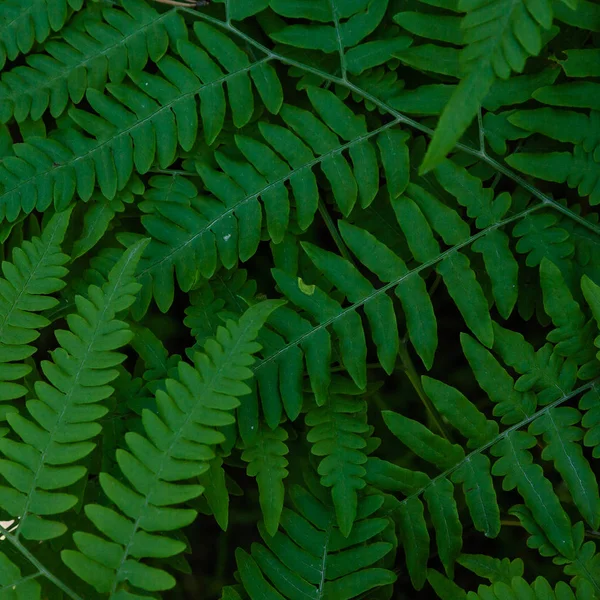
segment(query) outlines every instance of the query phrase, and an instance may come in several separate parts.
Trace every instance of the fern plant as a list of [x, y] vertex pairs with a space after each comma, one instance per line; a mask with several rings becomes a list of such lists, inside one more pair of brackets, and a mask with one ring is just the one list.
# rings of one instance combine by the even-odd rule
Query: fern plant
[[0, 11], [0, 597], [28, 600], [135, 600], [199, 598], [208, 600], [497, 599], [600, 599], [599, 527], [600, 379], [600, 4], [595, 0], [214, 0], [210, 3], [163, 0], [6, 0]]

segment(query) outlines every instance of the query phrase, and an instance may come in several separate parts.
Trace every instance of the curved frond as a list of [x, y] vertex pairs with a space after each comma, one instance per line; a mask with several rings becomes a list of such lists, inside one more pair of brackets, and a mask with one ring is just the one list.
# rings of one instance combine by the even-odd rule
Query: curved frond
[[69, 330], [57, 330], [56, 336], [60, 346], [51, 355], [52, 361], [42, 361], [42, 369], [49, 382], [37, 381], [35, 388], [37, 398], [26, 402], [29, 418], [12, 412], [7, 418], [13, 433], [0, 439], [0, 451], [4, 457], [0, 462], [0, 472], [8, 484], [0, 486], [0, 505], [10, 515], [19, 519], [17, 534], [31, 540], [47, 540], [62, 535], [68, 528], [61, 522], [53, 519], [72, 508], [77, 502], [77, 496], [61, 491], [84, 477], [87, 469], [78, 463], [94, 449], [95, 443], [90, 441], [102, 430], [97, 422], [108, 410], [100, 402], [112, 395], [113, 389], [109, 384], [119, 373], [113, 368], [125, 359], [125, 355], [115, 351], [132, 339], [127, 323], [116, 319], [115, 315], [130, 306], [139, 287], [132, 275], [146, 242], [141, 242], [124, 254], [112, 270], [104, 287], [90, 286], [87, 297], [76, 297], [77, 312], [66, 317]]
[[141, 590], [158, 591], [172, 588], [176, 581], [165, 571], [142, 562], [146, 558], [167, 558], [181, 553], [186, 546], [183, 542], [157, 532], [177, 530], [191, 523], [196, 516], [196, 511], [176, 506], [201, 495], [203, 486], [182, 482], [201, 474], [209, 468], [208, 461], [214, 457], [213, 447], [225, 440], [220, 428], [235, 421], [231, 411], [239, 405], [238, 397], [247, 393], [248, 387], [242, 382], [251, 376], [252, 355], [261, 347], [254, 341], [264, 321], [280, 303], [271, 301], [255, 305], [247, 310], [237, 323], [230, 321], [205, 343], [204, 353], [196, 352], [192, 366], [182, 360], [177, 367], [177, 379], [166, 379], [165, 389], [156, 392], [158, 414], [146, 409], [143, 413], [144, 435], [133, 432], [126, 434], [128, 450], [117, 450], [117, 463], [126, 480], [120, 480], [107, 473], [100, 474], [101, 487], [119, 511], [96, 504], [85, 505], [85, 512], [88, 518], [104, 536], [77, 531], [73, 538], [79, 551], [65, 550], [62, 554], [64, 562], [80, 577], [102, 593], [114, 594], [130, 584]]
[[44, 229], [41, 236], [25, 242], [20, 247], [13, 250], [13, 263], [3, 262], [2, 269], [5, 279], [0, 279], [0, 291], [2, 298], [0, 305], [0, 400], [5, 403], [0, 410], [1, 420], [6, 420], [8, 414], [17, 411], [16, 407], [8, 402], [24, 396], [27, 388], [17, 382], [31, 371], [31, 367], [22, 362], [35, 352], [35, 348], [29, 344], [38, 338], [39, 330], [50, 323], [44, 316], [37, 314], [58, 304], [57, 300], [50, 296], [64, 287], [63, 279], [67, 273], [67, 269], [63, 266], [68, 260], [68, 256], [61, 252], [61, 248], [70, 216], [70, 211], [65, 211], [52, 217]]

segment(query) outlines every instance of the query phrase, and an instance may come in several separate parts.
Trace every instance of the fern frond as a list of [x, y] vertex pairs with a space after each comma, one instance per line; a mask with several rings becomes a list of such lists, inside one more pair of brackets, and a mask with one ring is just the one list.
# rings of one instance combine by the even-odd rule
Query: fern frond
[[3, 262], [2, 269], [5, 279], [0, 279], [1, 298], [0, 307], [0, 399], [8, 404], [3, 404], [1, 410], [1, 420], [6, 420], [8, 413], [17, 411], [16, 406], [7, 403], [26, 394], [26, 388], [17, 381], [32, 371], [23, 361], [35, 352], [35, 347], [28, 345], [39, 337], [39, 330], [50, 323], [45, 317], [36, 313], [52, 308], [59, 302], [49, 295], [62, 289], [64, 285], [63, 279], [68, 272], [64, 265], [69, 257], [60, 251], [70, 217], [70, 210], [52, 216], [41, 235], [23, 243], [21, 247], [13, 249], [13, 263]]
[[79, 11], [83, 6], [83, 0], [10, 0], [3, 2], [0, 11], [0, 68], [3, 68], [7, 60], [13, 61], [22, 53], [28, 53], [36, 42], [40, 43], [46, 40], [52, 33], [61, 29], [73, 11]]
[[[295, 421], [302, 411], [304, 395], [303, 384], [303, 373], [306, 369], [318, 406], [326, 401], [330, 380], [331, 346], [327, 331], [316, 332], [306, 335], [312, 330], [310, 322], [288, 307], [282, 306], [271, 314], [259, 336], [260, 343], [263, 348], [260, 354], [261, 360], [254, 368], [258, 390], [253, 389], [238, 411], [237, 419], [240, 435], [245, 444], [252, 444], [259, 430], [259, 402], [266, 423], [273, 431], [281, 423], [284, 412], [291, 421]], [[235, 270], [228, 273], [221, 272], [192, 293], [192, 304], [186, 311], [186, 324], [191, 328], [199, 346], [223, 320], [240, 316], [245, 302], [252, 303], [258, 299], [256, 292], [256, 282], [246, 279], [246, 271]], [[228, 299], [224, 307], [221, 301], [215, 301], [216, 296]]]
[[289, 473], [286, 469], [288, 462], [284, 457], [289, 452], [286, 442], [288, 435], [285, 429], [279, 427], [273, 431], [266, 428], [261, 428], [252, 444], [244, 449], [241, 458], [248, 463], [247, 474], [256, 478], [259, 490], [259, 498], [265, 529], [269, 535], [275, 535], [278, 529], [281, 513], [283, 507], [285, 490], [283, 481]]
[[170, 45], [175, 47], [178, 40], [187, 38], [187, 29], [181, 15], [175, 11], [159, 13], [141, 0], [124, 0], [120, 6], [103, 8], [101, 19], [96, 18], [93, 13], [81, 13], [80, 23], [69, 25], [60, 31], [60, 39], [48, 41], [44, 46], [44, 53], [30, 55], [25, 58], [27, 66], [21, 65], [5, 71], [0, 78], [0, 121], [6, 124], [13, 116], [18, 123], [29, 117], [34, 121], [40, 119], [48, 109], [53, 117], [60, 117], [70, 102], [77, 104], [82, 101], [88, 88], [102, 91], [108, 81], [118, 83], [125, 79], [127, 70], [138, 71], [144, 68], [148, 60], [158, 62], [164, 55]]
[[60, 347], [51, 354], [52, 361], [42, 361], [42, 369], [49, 382], [39, 381], [34, 388], [38, 397], [27, 402], [30, 419], [12, 412], [7, 418], [14, 435], [0, 439], [0, 450], [5, 458], [0, 461], [0, 472], [9, 484], [0, 487], [0, 505], [11, 515], [19, 519], [17, 534], [29, 539], [44, 540], [62, 535], [67, 529], [63, 523], [44, 517], [63, 514], [77, 503], [77, 496], [57, 491], [78, 482], [86, 473], [85, 466], [72, 464], [88, 455], [96, 446], [90, 440], [102, 430], [97, 422], [108, 410], [99, 403], [111, 395], [114, 389], [107, 384], [119, 374], [112, 368], [124, 361], [125, 355], [114, 351], [128, 342], [131, 336], [128, 326], [115, 318], [115, 314], [129, 307], [139, 286], [132, 276], [146, 242], [141, 242], [124, 254], [109, 275], [108, 281], [103, 288], [90, 287], [87, 298], [79, 296], [76, 300], [78, 312], [67, 317], [69, 331], [59, 330], [55, 333]]
[[[409, 172], [407, 134], [393, 127], [395, 122], [380, 127], [369, 133], [365, 120], [355, 114], [331, 92], [310, 85], [307, 90], [309, 100], [320, 118], [310, 112], [288, 104], [282, 106], [280, 114], [287, 127], [261, 122], [258, 128], [266, 143], [240, 136], [236, 137], [236, 146], [247, 162], [240, 162], [219, 151], [214, 155], [221, 172], [215, 170], [202, 163], [197, 163], [196, 167], [207, 188], [228, 207], [227, 216], [233, 211], [239, 219], [247, 222], [248, 232], [240, 232], [239, 258], [244, 261], [253, 255], [259, 240], [261, 217], [258, 200], [262, 200], [266, 214], [267, 230], [274, 243], [281, 243], [290, 220], [289, 192], [285, 185], [288, 181], [295, 201], [296, 219], [301, 230], [305, 230], [312, 222], [318, 205], [318, 192], [317, 179], [311, 168], [319, 164], [331, 187], [335, 201], [343, 214], [348, 216], [359, 199], [361, 207], [367, 207], [373, 200], [379, 188], [379, 171], [376, 151], [372, 141], [376, 139], [381, 153], [384, 171], [391, 194], [400, 195], [408, 183]], [[343, 153], [348, 152], [352, 162], [352, 168]]]
[[[504, 476], [503, 489], [510, 490], [516, 488], [524, 499], [527, 507], [531, 510], [534, 518], [542, 527], [549, 539], [561, 553], [570, 558], [574, 556], [574, 549], [570, 521], [553, 490], [550, 482], [546, 479], [540, 466], [533, 463], [533, 458], [529, 449], [537, 444], [533, 436], [525, 432], [514, 432], [509, 434], [501, 441], [493, 447], [491, 451], [493, 455], [499, 457], [492, 469], [493, 474]], [[551, 452], [553, 447], [549, 446]]]
[[283, 509], [280, 529], [274, 536], [270, 536], [261, 524], [259, 528], [264, 544], [256, 543], [252, 545], [251, 554], [238, 547], [236, 556], [240, 579], [251, 600], [268, 597], [282, 599], [298, 598], [300, 593], [306, 598], [332, 597], [341, 600], [349, 600], [380, 586], [392, 583], [397, 577], [390, 571], [383, 568], [371, 566], [384, 557], [392, 550], [392, 544], [378, 540], [380, 534], [390, 527], [390, 520], [377, 514], [385, 499], [381, 495], [365, 496], [358, 503], [357, 520], [349, 537], [343, 536], [336, 526], [335, 512], [329, 503], [297, 485], [292, 485], [288, 491], [293, 507]]
[[348, 537], [351, 533], [357, 513], [359, 491], [365, 487], [364, 477], [366, 472], [363, 465], [367, 461], [366, 450], [369, 429], [366, 418], [366, 401], [355, 395], [361, 393], [361, 389], [355, 389], [350, 382], [337, 377], [331, 383], [327, 400], [322, 406], [316, 406], [308, 410], [305, 420], [308, 427], [307, 440], [311, 445], [311, 453], [321, 458], [317, 471], [321, 478], [321, 485], [326, 488], [331, 488], [332, 501], [335, 509], [338, 528], [343, 536]]
[[181, 553], [186, 546], [182, 542], [154, 532], [177, 530], [191, 523], [197, 511], [176, 506], [200, 495], [204, 489], [199, 485], [182, 482], [203, 473], [209, 468], [208, 461], [214, 457], [213, 447], [225, 439], [219, 428], [235, 421], [231, 411], [239, 405], [238, 397], [247, 393], [248, 387], [242, 382], [251, 376], [252, 355], [260, 346], [254, 341], [265, 319], [281, 303], [270, 301], [250, 307], [237, 323], [231, 321], [218, 329], [216, 337], [207, 341], [203, 352], [194, 354], [194, 367], [183, 361], [178, 364], [177, 379], [166, 379], [166, 389], [156, 392], [158, 414], [147, 410], [143, 412], [144, 435], [132, 432], [126, 435], [128, 450], [117, 450], [117, 461], [126, 483], [106, 473], [100, 475], [101, 488], [119, 510], [95, 504], [86, 505], [85, 512], [88, 518], [105, 537], [82, 532], [74, 533], [74, 540], [79, 551], [66, 550], [61, 554], [66, 565], [99, 592], [115, 594], [128, 583], [141, 590], [158, 591], [172, 588], [176, 581], [164, 570], [144, 564], [141, 558], [167, 558]]
[[[177, 45], [181, 61], [167, 55], [157, 62], [160, 76], [141, 71], [129, 73], [130, 82], [106, 84], [110, 96], [92, 88], [87, 88], [86, 97], [92, 112], [72, 107], [67, 114], [90, 137], [71, 127], [56, 131], [54, 139], [30, 138], [30, 144], [17, 145], [15, 152], [19, 158], [0, 167], [0, 181], [4, 187], [0, 203], [9, 221], [16, 219], [20, 211], [45, 210], [53, 200], [57, 209], [66, 206], [76, 194], [85, 201], [90, 198], [96, 182], [103, 195], [110, 199], [127, 184], [134, 170], [142, 174], [147, 172], [156, 160], [161, 168], [166, 168], [175, 160], [178, 147], [188, 151], [196, 141], [198, 130], [197, 96], [200, 101], [200, 112], [206, 140], [211, 143], [223, 128], [226, 104], [223, 86], [227, 83], [231, 108], [238, 126], [246, 124], [252, 115], [253, 99], [251, 80], [270, 111], [278, 112], [282, 99], [281, 85], [275, 71], [265, 58], [251, 64], [248, 56], [227, 37], [208, 25], [196, 23], [195, 30], [203, 47], [181, 39]], [[226, 74], [204, 48], [224, 66]]]
[[[485, 235], [470, 237], [468, 226], [451, 207], [440, 208], [441, 202], [417, 186], [410, 184], [405, 194], [392, 201], [397, 220], [415, 260], [424, 266], [409, 270], [405, 261], [369, 233], [343, 221], [338, 224], [344, 241], [361, 262], [387, 285], [377, 289], [347, 260], [305, 242], [302, 246], [311, 260], [348, 299], [352, 305], [348, 308], [316, 286], [308, 286], [276, 268], [273, 273], [279, 286], [287, 297], [322, 323], [331, 323], [341, 342], [341, 354], [345, 367], [359, 387], [365, 387], [366, 345], [363, 325], [354, 307], [363, 306], [371, 327], [381, 363], [388, 373], [393, 370], [399, 343], [395, 312], [391, 300], [383, 293], [394, 287], [404, 309], [410, 338], [426, 367], [431, 367], [437, 344], [437, 325], [431, 301], [423, 280], [418, 272], [425, 266], [435, 266], [467, 324], [484, 344], [491, 346], [493, 342], [493, 329], [487, 302], [467, 256], [459, 251], [473, 239], [474, 246], [487, 257], [488, 274], [497, 285], [497, 302], [507, 314], [517, 298], [512, 289], [505, 290], [502, 284], [516, 276], [516, 262], [508, 247], [507, 236], [497, 229], [500, 217], [507, 211], [510, 198], [503, 195], [495, 205], [497, 214], [482, 219], [482, 227], [489, 227]], [[442, 252], [434, 231], [448, 244], [454, 244], [452, 251]], [[454, 167], [462, 186], [468, 174], [461, 175], [458, 167]], [[442, 179], [453, 190], [451, 183]], [[487, 203], [492, 199], [486, 193]]]

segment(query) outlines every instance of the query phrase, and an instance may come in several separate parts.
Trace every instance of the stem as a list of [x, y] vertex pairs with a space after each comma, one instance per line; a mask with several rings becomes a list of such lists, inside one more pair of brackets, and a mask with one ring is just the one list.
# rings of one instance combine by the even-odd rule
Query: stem
[[350, 253], [331, 217], [324, 201], [320, 197], [319, 199], [318, 208], [319, 212], [323, 219], [327, 228], [335, 243], [340, 253], [346, 260], [352, 264], [355, 264]]
[[402, 363], [402, 367], [406, 375], [431, 417], [440, 432], [445, 439], [450, 441], [450, 437], [440, 414], [423, 389], [420, 378], [408, 351], [406, 347], [405, 343], [400, 343], [399, 353]]
[[480, 147], [480, 151], [483, 156], [486, 152], [485, 149], [485, 133], [484, 129], [483, 122], [482, 112], [480, 107], [477, 114], [478, 120], [479, 137]]
[[0, 526], [0, 533], [4, 536], [6, 541], [10, 543], [37, 569], [38, 573], [44, 576], [69, 597], [73, 600], [83, 600], [80, 596], [49, 571], [46, 568], [43, 564], [39, 562], [33, 554], [14, 536], [6, 529], [2, 526]]

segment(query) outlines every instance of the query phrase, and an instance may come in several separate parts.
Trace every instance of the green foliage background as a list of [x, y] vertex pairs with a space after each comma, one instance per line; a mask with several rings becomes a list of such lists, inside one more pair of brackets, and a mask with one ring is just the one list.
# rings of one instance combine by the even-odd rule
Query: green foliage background
[[3, 0], [0, 6], [0, 403], [0, 597], [8, 600], [65, 599], [380, 600], [412, 598], [507, 600], [600, 598], [600, 495], [597, 481], [600, 434], [600, 5], [597, 0], [225, 0], [177, 6], [141, 0]]

